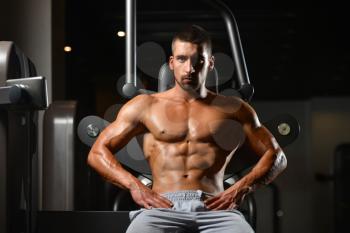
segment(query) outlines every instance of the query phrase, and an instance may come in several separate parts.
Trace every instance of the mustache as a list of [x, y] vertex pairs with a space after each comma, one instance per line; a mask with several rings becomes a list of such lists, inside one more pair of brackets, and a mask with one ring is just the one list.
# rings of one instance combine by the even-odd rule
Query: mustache
[[192, 80], [196, 79], [196, 77], [192, 75], [186, 75], [188, 76], [183, 76], [182, 79], [188, 79]]
[[182, 78], [183, 82], [185, 80], [191, 81], [190, 82], [194, 83], [198, 82], [198, 79], [197, 79], [193, 77], [184, 77]]

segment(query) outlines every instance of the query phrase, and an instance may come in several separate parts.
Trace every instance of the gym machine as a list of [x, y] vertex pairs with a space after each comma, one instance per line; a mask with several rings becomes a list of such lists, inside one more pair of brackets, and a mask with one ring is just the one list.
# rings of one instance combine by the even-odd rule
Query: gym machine
[[[90, 147], [98, 135], [109, 123], [102, 119], [95, 116], [87, 116], [80, 123], [76, 133], [76, 102], [56, 102], [51, 104], [45, 115], [44, 132], [45, 136], [43, 166], [43, 210], [37, 210], [38, 203], [37, 182], [38, 171], [36, 129], [37, 131], [37, 111], [46, 109], [48, 105], [45, 77], [36, 77], [35, 67], [12, 42], [0, 42], [0, 54], [6, 54], [6, 58], [0, 57], [0, 140], [4, 146], [0, 147], [0, 170], [1, 174], [0, 181], [1, 190], [0, 195], [0, 210], [1, 232], [41, 232], [45, 233], [64, 232], [82, 232], [86, 233], [105, 232], [125, 232], [129, 222], [128, 211], [115, 207], [115, 211], [76, 211], [74, 201], [74, 193], [79, 191], [74, 189], [74, 146], [75, 136], [77, 132], [82, 142]], [[238, 79], [239, 89], [229, 91], [249, 102], [253, 94], [253, 88], [250, 84], [236, 22], [230, 10], [219, 0], [206, 1], [219, 11], [224, 20], [229, 36]], [[126, 0], [126, 13], [127, 29], [126, 80], [123, 90], [124, 94], [131, 97], [139, 93], [153, 93], [149, 90], [137, 90], [136, 85], [136, 66], [135, 62], [136, 50], [135, 24], [136, 20], [136, 0]], [[282, 147], [292, 143], [297, 137], [299, 133], [299, 125], [294, 118], [288, 115], [283, 115], [275, 118], [265, 124], [275, 136]], [[233, 173], [238, 172], [254, 164], [256, 160], [246, 157], [242, 161], [238, 155], [228, 168]], [[123, 164], [145, 175], [144, 178], [150, 178], [147, 174], [148, 165], [144, 161], [138, 161], [135, 168], [135, 160], [127, 161], [120, 160]], [[249, 222], [255, 223], [254, 206], [249, 209], [253, 213]], [[127, 151], [119, 152], [118, 156], [128, 158]], [[234, 176], [228, 175], [228, 180], [234, 181]]]
[[44, 77], [36, 76], [36, 71], [32, 62], [21, 51], [13, 42], [0, 41], [0, 140], [1, 144], [0, 149], [0, 222], [0, 232], [31, 232], [35, 229], [36, 217], [36, 211], [38, 204], [38, 149], [37, 132], [38, 118], [38, 111], [47, 109], [48, 103], [46, 81]]

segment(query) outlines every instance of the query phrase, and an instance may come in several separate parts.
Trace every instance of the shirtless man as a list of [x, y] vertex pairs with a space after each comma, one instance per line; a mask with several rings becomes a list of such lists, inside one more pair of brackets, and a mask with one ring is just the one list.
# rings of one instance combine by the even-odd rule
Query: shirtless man
[[[130, 214], [132, 222], [126, 232], [130, 233], [183, 232], [198, 232], [247, 233], [253, 231], [240, 212], [236, 209], [248, 192], [252, 192], [257, 186], [271, 182], [286, 166], [287, 162], [284, 154], [275, 139], [267, 129], [261, 125], [254, 110], [246, 103], [238, 98], [218, 95], [206, 89], [205, 82], [208, 71], [214, 67], [214, 58], [211, 54], [211, 41], [206, 31], [194, 25], [175, 35], [172, 44], [172, 55], [169, 60], [169, 65], [175, 76], [175, 86], [168, 91], [150, 95], [137, 95], [121, 108], [115, 121], [102, 132], [93, 146], [88, 157], [88, 163], [106, 179], [121, 188], [129, 190], [134, 201], [143, 208]], [[130, 173], [123, 168], [113, 155], [134, 137], [143, 134], [143, 151], [152, 171], [153, 183], [151, 188], [146, 186]], [[225, 191], [223, 186], [224, 169], [237, 150], [244, 142], [260, 157], [258, 163], [243, 177]]]

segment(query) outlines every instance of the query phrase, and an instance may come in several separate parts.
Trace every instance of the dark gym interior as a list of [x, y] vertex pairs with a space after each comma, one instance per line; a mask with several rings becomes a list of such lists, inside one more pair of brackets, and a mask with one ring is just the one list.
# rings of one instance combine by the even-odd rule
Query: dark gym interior
[[[114, 119], [119, 108], [131, 98], [122, 91], [126, 76], [126, 14], [126, 1], [100, 1], [2, 0], [0, 6], [0, 208], [0, 232], [8, 233], [31, 232], [124, 232], [127, 219], [128, 208], [137, 208], [131, 204], [116, 204], [118, 198], [129, 198], [120, 189], [106, 182], [85, 163], [91, 144], [90, 138], [82, 139], [80, 130], [88, 120], [97, 120], [102, 128]], [[250, 102], [257, 112], [261, 121], [272, 127], [281, 117], [290, 116], [297, 122], [298, 132], [284, 148], [288, 161], [288, 166], [284, 173], [270, 185], [260, 189], [254, 194], [255, 230], [259, 233], [292, 233], [296, 232], [339, 233], [348, 232], [346, 223], [349, 218], [350, 192], [348, 185], [350, 177], [350, 78], [350, 55], [348, 25], [350, 17], [344, 4], [337, 1], [329, 2], [317, 1], [241, 1], [221, 0], [235, 16], [247, 72], [254, 91]], [[156, 92], [158, 85], [158, 71], [171, 55], [171, 41], [174, 33], [187, 24], [198, 24], [208, 31], [213, 41], [213, 50], [219, 77], [219, 92], [239, 88], [237, 80], [237, 69], [231, 49], [231, 43], [223, 18], [208, 0], [184, 1], [137, 0], [135, 17], [136, 57], [136, 72], [137, 88]], [[21, 53], [20, 64], [14, 64], [19, 70], [4, 71], [5, 67], [13, 65], [5, 63], [1, 53], [3, 45], [17, 56]], [[33, 101], [28, 104], [8, 96], [17, 94], [21, 85], [28, 85]], [[125, 150], [126, 155], [133, 150], [139, 151], [130, 145]]]

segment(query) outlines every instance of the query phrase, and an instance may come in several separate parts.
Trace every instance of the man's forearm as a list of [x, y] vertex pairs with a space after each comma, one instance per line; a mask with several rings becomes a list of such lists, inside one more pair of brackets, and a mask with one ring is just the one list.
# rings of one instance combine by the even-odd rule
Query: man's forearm
[[252, 191], [261, 185], [266, 185], [273, 181], [287, 166], [287, 160], [282, 150], [280, 150], [276, 153], [269, 151], [266, 152], [267, 154], [263, 156], [252, 170], [240, 180], [238, 182], [245, 186], [251, 187]]
[[276, 158], [272, 166], [268, 171], [268, 172], [263, 175], [258, 181], [257, 179], [257, 183], [260, 184], [266, 185], [270, 183], [286, 168], [287, 164], [287, 160], [285, 155], [282, 150], [281, 152], [277, 153]]
[[123, 168], [119, 162], [115, 159], [114, 155], [107, 150], [99, 150], [97, 151], [91, 150], [88, 157], [88, 164], [93, 168], [103, 177], [108, 181], [119, 187], [123, 189], [131, 189], [136, 186], [136, 184], [139, 180], [130, 173]]

